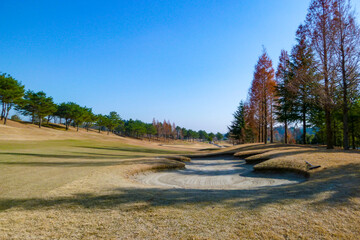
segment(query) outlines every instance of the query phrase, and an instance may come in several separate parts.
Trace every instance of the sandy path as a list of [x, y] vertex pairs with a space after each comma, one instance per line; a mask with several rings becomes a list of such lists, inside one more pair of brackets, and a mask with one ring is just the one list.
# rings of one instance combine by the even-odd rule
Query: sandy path
[[247, 164], [242, 160], [236, 159], [230, 156], [223, 156], [221, 157], [202, 159], [193, 159], [191, 163], [186, 163], [186, 169], [168, 171], [143, 173], [135, 176], [135, 180], [148, 185], [154, 185], [172, 188], [205, 189], [252, 189], [267, 186], [273, 186], [298, 183], [304, 181], [304, 178], [295, 174], [281, 173], [255, 173], [252, 166]]

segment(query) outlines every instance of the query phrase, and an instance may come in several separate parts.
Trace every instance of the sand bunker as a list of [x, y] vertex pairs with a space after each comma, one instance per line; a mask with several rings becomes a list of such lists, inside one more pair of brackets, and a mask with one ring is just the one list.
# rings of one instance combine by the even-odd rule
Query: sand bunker
[[299, 183], [300, 182], [305, 181], [305, 178], [295, 174], [287, 173], [263, 173], [253, 172], [253, 166], [247, 164], [242, 160], [236, 159], [230, 156], [223, 156], [221, 157], [192, 159], [192, 162], [186, 164], [186, 169], [178, 170], [173, 170], [158, 172], [149, 172], [140, 174], [134, 177], [136, 180], [144, 184], [160, 186], [171, 188], [204, 189], [251, 189], [269, 186], [274, 186]]

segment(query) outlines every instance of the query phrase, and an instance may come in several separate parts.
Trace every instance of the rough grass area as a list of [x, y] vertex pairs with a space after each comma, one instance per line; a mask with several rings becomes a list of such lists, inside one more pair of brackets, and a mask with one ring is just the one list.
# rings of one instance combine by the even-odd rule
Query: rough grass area
[[183, 156], [161, 156], [161, 158], [165, 158], [167, 159], [174, 160], [182, 162], [190, 162], [191, 160], [191, 158]]
[[237, 146], [202, 155], [211, 156], [246, 151], [268, 150], [267, 152], [252, 156], [270, 159], [254, 167], [270, 168], [289, 166], [295, 169], [302, 167], [305, 160], [315, 165], [322, 165], [317, 169], [308, 171], [310, 175], [307, 181], [297, 184], [248, 190], [206, 190], [166, 188], [142, 185], [129, 179], [132, 174], [141, 171], [165, 167], [183, 167], [182, 161], [156, 157], [160, 155], [190, 155], [181, 151], [170, 151], [154, 147], [132, 146], [110, 141], [76, 140], [0, 142], [0, 239], [358, 239], [360, 233], [360, 156], [358, 151], [344, 151], [295, 146], [252, 144]]
[[[21, 196], [38, 196], [52, 189], [85, 176], [108, 166], [127, 165], [136, 164], [135, 158], [144, 163], [149, 164], [153, 168], [162, 168], [166, 167], [166, 159], [155, 159], [155, 156], [184, 153], [179, 150], [175, 151], [123, 144], [118, 142], [86, 140], [50, 140], [46, 141], [0, 141], [0, 196], [18, 197]], [[172, 168], [174, 163], [168, 166]], [[175, 164], [179, 166], [179, 162]]]
[[245, 158], [255, 155], [264, 153], [269, 150], [263, 150], [259, 149], [261, 150], [253, 150], [243, 151], [237, 152], [233, 155], [236, 157], [241, 158]]
[[305, 177], [309, 177], [310, 174], [309, 169], [306, 163], [302, 161], [290, 161], [286, 159], [272, 159], [274, 160], [270, 160], [263, 162], [262, 162], [254, 166], [254, 170], [257, 171], [266, 171], [287, 172], [293, 172], [301, 174], [307, 176]]

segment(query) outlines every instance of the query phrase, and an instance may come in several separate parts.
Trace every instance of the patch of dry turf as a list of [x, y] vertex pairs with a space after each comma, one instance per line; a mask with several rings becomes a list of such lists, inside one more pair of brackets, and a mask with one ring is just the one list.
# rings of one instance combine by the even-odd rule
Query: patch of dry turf
[[[170, 165], [177, 167], [181, 161], [147, 157], [143, 154], [154, 156], [154, 153], [133, 152], [138, 158], [134, 159], [116, 156], [131, 155], [129, 151], [89, 148], [91, 155], [75, 147], [44, 146], [38, 149], [12, 150], [12, 152], [25, 152], [35, 154], [55, 154], [55, 156], [17, 155], [0, 154], [2, 165], [0, 187], [2, 193], [0, 199], [0, 238], [7, 239], [203, 239], [357, 239], [360, 234], [360, 152], [332, 150], [302, 146], [295, 146], [248, 144], [221, 150], [217, 153], [201, 153], [210, 155], [219, 154], [232, 154], [243, 151], [268, 151], [251, 157], [271, 159], [254, 166], [257, 168], [281, 169], [285, 167], [309, 171], [309, 180], [298, 184], [250, 190], [214, 190], [174, 189], [146, 186], [132, 181], [128, 177], [137, 172]], [[314, 170], [303, 169], [305, 160], [322, 167]], [[58, 154], [70, 155], [69, 151], [77, 150], [78, 157], [59, 159]], [[26, 185], [31, 189], [24, 195]], [[19, 189], [9, 189], [8, 184]], [[89, 159], [85, 156], [99, 156]], [[58, 164], [65, 161], [69, 164]], [[10, 152], [4, 148], [2, 152]], [[38, 164], [24, 164], [30, 162]]]

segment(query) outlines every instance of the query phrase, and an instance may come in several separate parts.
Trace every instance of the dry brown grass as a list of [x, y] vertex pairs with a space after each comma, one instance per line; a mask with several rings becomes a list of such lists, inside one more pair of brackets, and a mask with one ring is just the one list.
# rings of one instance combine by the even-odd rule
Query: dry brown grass
[[22, 123], [8, 120], [7, 125], [0, 124], [0, 141], [50, 141], [73, 140], [98, 141], [140, 146], [147, 148], [164, 149], [164, 150], [183, 151], [192, 152], [209, 148], [213, 148], [214, 146], [210, 144], [198, 142], [193, 143], [185, 141], [174, 141], [168, 142], [150, 141], [146, 139], [125, 138], [111, 133], [103, 132], [100, 133], [96, 130], [91, 129], [90, 131], [80, 128], [78, 132], [75, 127], [70, 127], [68, 131], [65, 131], [63, 126], [58, 124], [51, 124], [51, 127], [46, 127], [38, 128], [38, 126], [30, 123]]
[[265, 153], [270, 150], [262, 149], [258, 149], [254, 150], [250, 150], [237, 152], [233, 155], [241, 159], [246, 159], [252, 156]]
[[167, 159], [174, 160], [182, 162], [190, 162], [191, 160], [191, 158], [183, 156], [161, 156], [161, 158], [165, 158]]
[[[154, 157], [161, 155], [180, 154], [161, 147], [132, 146], [116, 141], [95, 139], [91, 137], [87, 139], [40, 141], [0, 141], [0, 239], [7, 239], [357, 239], [360, 234], [360, 156], [358, 151], [345, 151], [294, 146], [251, 144], [222, 149], [217, 153], [204, 153], [209, 155], [218, 154], [231, 154], [242, 151], [270, 150], [257, 156], [270, 159], [256, 166], [278, 167], [289, 166], [300, 169], [305, 160], [315, 165], [322, 165], [319, 169], [311, 170], [309, 180], [298, 184], [250, 190], [216, 190], [172, 189], [142, 185], [131, 180], [131, 175], [140, 171], [172, 166], [180, 168], [183, 162]], [[189, 148], [179, 149], [188, 151]]]

